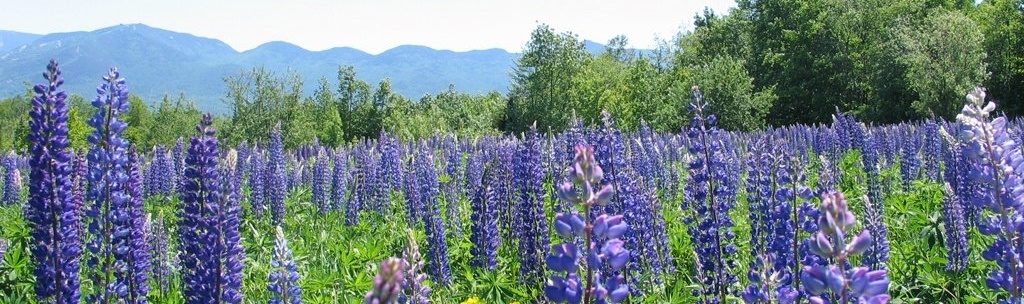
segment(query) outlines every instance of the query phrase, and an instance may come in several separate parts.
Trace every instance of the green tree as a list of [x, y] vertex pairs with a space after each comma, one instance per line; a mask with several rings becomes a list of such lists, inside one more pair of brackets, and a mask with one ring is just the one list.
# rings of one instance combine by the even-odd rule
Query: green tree
[[986, 69], [990, 75], [984, 84], [992, 96], [1001, 101], [1000, 108], [1011, 115], [1024, 115], [1024, 58], [1024, 0], [989, 0], [982, 2], [972, 14], [973, 19], [979, 24], [985, 37], [984, 48], [988, 54]]
[[[583, 42], [571, 33], [556, 34], [549, 26], [542, 24], [536, 28], [517, 63], [512, 76], [513, 82], [508, 99], [505, 131], [516, 133], [525, 132], [535, 121], [539, 130], [561, 130], [567, 127], [571, 112], [581, 107], [587, 102], [597, 102], [593, 100], [586, 100], [580, 90], [584, 77], [585, 69], [592, 56], [586, 52]], [[582, 118], [596, 121], [599, 115], [598, 111]]]
[[153, 114], [149, 106], [146, 102], [136, 95], [133, 94], [129, 96], [129, 112], [122, 114], [123, 120], [130, 126], [124, 132], [124, 137], [130, 142], [135, 144], [144, 151], [153, 144], [149, 137], [149, 131], [154, 123]]
[[897, 62], [905, 67], [906, 82], [911, 90], [917, 95], [917, 99], [913, 101], [912, 106], [917, 113], [923, 117], [934, 115], [953, 120], [962, 105], [962, 96], [971, 88], [980, 84], [984, 80], [985, 72], [983, 41], [981, 30], [975, 23], [961, 12], [935, 9], [925, 19], [918, 22], [909, 21], [896, 29], [892, 42], [898, 44], [899, 54]]

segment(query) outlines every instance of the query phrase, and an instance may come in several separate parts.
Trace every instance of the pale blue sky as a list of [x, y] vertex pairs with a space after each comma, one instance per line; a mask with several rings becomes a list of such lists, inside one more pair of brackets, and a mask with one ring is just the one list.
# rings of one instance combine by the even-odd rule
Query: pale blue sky
[[290, 42], [310, 50], [321, 50], [338, 46], [348, 46], [375, 54], [399, 45], [414, 44], [440, 49], [462, 51], [497, 47], [518, 53], [528, 40], [530, 32], [540, 23], [547, 23], [558, 31], [572, 31], [584, 39], [604, 42], [618, 34], [626, 35], [634, 48], [653, 48], [657, 38], [669, 39], [681, 30], [690, 30], [694, 14], [709, 6], [720, 14], [735, 6], [735, 0], [668, 0], [568, 1], [522, 0], [518, 1], [420, 0], [339, 1], [317, 0], [278, 1], [264, 0], [242, 1], [189, 0], [169, 1], [133, 0], [82, 1], [35, 0], [11, 5], [11, 0], [0, 0], [0, 5], [4, 10], [0, 19], [0, 29], [40, 34], [73, 31], [89, 31], [118, 24], [141, 23], [164, 29], [220, 39], [239, 51], [251, 49], [265, 42], [278, 40]]

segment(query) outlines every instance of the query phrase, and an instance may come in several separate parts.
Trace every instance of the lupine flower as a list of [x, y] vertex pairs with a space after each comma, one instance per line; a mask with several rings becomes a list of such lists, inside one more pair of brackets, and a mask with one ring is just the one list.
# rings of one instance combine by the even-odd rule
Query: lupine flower
[[396, 258], [389, 258], [381, 262], [378, 275], [374, 278], [373, 287], [367, 294], [363, 303], [370, 304], [391, 304], [398, 303], [399, 296], [401, 293], [402, 284], [405, 282], [404, 273], [407, 264], [404, 260]]
[[[493, 271], [497, 266], [498, 258], [498, 249], [501, 243], [498, 225], [498, 209], [494, 202], [499, 194], [490, 186], [499, 183], [497, 174], [492, 169], [483, 169], [483, 180], [476, 181], [471, 199], [472, 217], [471, 240], [474, 245], [471, 250], [474, 258], [471, 262], [472, 266], [483, 267]], [[482, 162], [483, 155], [478, 153], [473, 155], [470, 160], [470, 165], [483, 167]], [[496, 164], [488, 164], [488, 168], [493, 168]]]
[[971, 177], [985, 187], [984, 189], [989, 195], [974, 198], [973, 204], [992, 211], [988, 218], [978, 223], [979, 231], [986, 235], [995, 236], [995, 241], [981, 254], [984, 259], [995, 262], [1002, 268], [992, 272], [985, 282], [989, 288], [1006, 291], [1009, 295], [1005, 303], [1018, 303], [1024, 300], [1024, 263], [1021, 259], [1024, 249], [1018, 245], [1023, 234], [1024, 220], [1019, 212], [1024, 206], [1024, 169], [1021, 165], [1024, 158], [1020, 147], [1008, 133], [1006, 118], [1002, 116], [989, 120], [996, 107], [995, 103], [985, 101], [985, 91], [980, 88], [974, 88], [966, 97], [967, 103], [956, 119], [961, 123], [958, 137], [965, 145], [963, 153], [969, 157]]
[[367, 197], [372, 189], [372, 185], [370, 181], [372, 173], [368, 172], [367, 163], [370, 161], [369, 152], [363, 149], [359, 149], [353, 152], [356, 164], [353, 179], [354, 189], [349, 197], [346, 205], [345, 224], [349, 226], [354, 226], [359, 224], [359, 213], [364, 207], [363, 205], [368, 198]]
[[737, 280], [735, 274], [730, 272], [737, 266], [732, 258], [738, 251], [733, 241], [736, 237], [732, 230], [733, 223], [728, 213], [733, 206], [734, 189], [729, 187], [738, 174], [732, 174], [728, 171], [723, 143], [716, 139], [723, 134], [714, 127], [716, 120], [714, 115], [705, 115], [703, 110], [706, 105], [699, 89], [695, 86], [692, 90], [690, 108], [696, 114], [687, 133], [690, 143], [689, 152], [695, 156], [690, 163], [690, 174], [685, 190], [687, 198], [684, 202], [684, 211], [692, 208], [693, 213], [685, 219], [690, 225], [689, 230], [698, 259], [698, 277], [701, 281], [702, 288], [694, 293], [701, 297], [701, 304], [714, 304], [725, 303], [726, 296], [734, 293], [729, 289]]
[[183, 188], [184, 181], [185, 161], [185, 154], [184, 139], [180, 136], [176, 141], [175, 145], [173, 149], [173, 166], [175, 174], [173, 176], [173, 182], [174, 188], [177, 193], [180, 193]]
[[[603, 207], [611, 201], [614, 191], [612, 185], [606, 185], [595, 191], [594, 185], [603, 179], [603, 170], [594, 157], [593, 147], [577, 146], [575, 162], [567, 171], [568, 179], [558, 187], [558, 197], [574, 205], [582, 205], [583, 212], [557, 213], [553, 225], [556, 232], [565, 242], [551, 247], [551, 251], [545, 262], [550, 270], [556, 273], [545, 282], [544, 293], [548, 300], [557, 303], [619, 303], [629, 296], [629, 287], [622, 275], [615, 275], [603, 280], [599, 272], [604, 266], [617, 273], [622, 270], [630, 259], [630, 253], [619, 238], [628, 231], [628, 226], [621, 215], [602, 214], [591, 221], [587, 215], [592, 207]], [[581, 265], [579, 261], [585, 257], [587, 260], [582, 279], [579, 273]], [[582, 238], [585, 251], [579, 249], [575, 243], [575, 238]]]
[[347, 183], [347, 177], [348, 159], [346, 153], [340, 150], [334, 154], [334, 165], [332, 173], [332, 210], [342, 210], [346, 196], [348, 184]]
[[943, 157], [942, 140], [939, 133], [939, 126], [935, 121], [929, 120], [923, 125], [923, 133], [922, 154], [925, 176], [927, 178], [933, 181], [939, 181], [940, 175], [940, 163]]
[[403, 294], [399, 296], [399, 303], [418, 304], [430, 304], [429, 296], [431, 292], [431, 288], [423, 283], [428, 276], [421, 272], [424, 265], [414, 233], [411, 229], [406, 229], [406, 245], [403, 254], [403, 258], [407, 267], [407, 271], [404, 276], [405, 280]]
[[421, 189], [419, 184], [418, 171], [415, 165], [415, 159], [410, 159], [408, 169], [405, 173], [405, 187], [406, 205], [407, 225], [411, 228], [416, 227], [422, 220], [424, 212], [423, 201], [421, 198]]
[[168, 232], [161, 214], [154, 219], [150, 213], [147, 217], [149, 235], [147, 239], [149, 247], [149, 252], [151, 260], [151, 275], [159, 291], [161, 296], [166, 296], [169, 291], [169, 287], [171, 272], [170, 249], [169, 251]]
[[4, 260], [4, 257], [8, 247], [8, 244], [6, 240], [2, 239], [0, 239], [0, 264], [2, 264]]
[[139, 165], [139, 156], [134, 146], [130, 146], [128, 153], [127, 171], [129, 179], [125, 190], [130, 198], [127, 207], [129, 233], [126, 246], [129, 251], [124, 255], [127, 259], [125, 279], [128, 293], [126, 298], [128, 303], [146, 303], [149, 290], [149, 277], [151, 265], [151, 258], [147, 241], [147, 219], [144, 207], [144, 200]]
[[250, 166], [249, 183], [251, 195], [250, 196], [250, 209], [256, 218], [262, 218], [267, 209], [266, 188], [267, 172], [267, 168], [264, 161], [265, 159], [263, 151], [253, 151], [250, 157]]
[[887, 303], [890, 298], [887, 292], [889, 282], [886, 269], [872, 270], [868, 267], [846, 267], [847, 259], [851, 256], [862, 254], [871, 247], [872, 235], [868, 230], [864, 230], [847, 243], [846, 238], [856, 223], [856, 218], [849, 209], [844, 195], [839, 192], [832, 192], [822, 195], [822, 203], [818, 220], [820, 230], [812, 237], [810, 251], [823, 258], [835, 262], [830, 265], [806, 265], [800, 275], [800, 279], [808, 293], [812, 295], [809, 299], [811, 303], [850, 303], [850, 300], [856, 299], [858, 303]]
[[79, 259], [82, 251], [78, 226], [78, 211], [74, 210], [72, 194], [72, 155], [68, 150], [68, 106], [65, 101], [67, 94], [57, 89], [64, 83], [57, 62], [51, 60], [44, 75], [47, 83], [36, 85], [33, 89], [36, 95], [32, 99], [32, 108], [29, 113], [30, 119], [30, 131], [29, 135], [30, 151], [29, 199], [24, 211], [31, 235], [30, 250], [35, 266], [35, 292], [38, 301], [46, 303], [78, 303], [80, 298], [79, 283]]
[[274, 249], [274, 256], [271, 262], [271, 270], [269, 276], [269, 289], [272, 293], [270, 304], [299, 304], [303, 303], [301, 299], [302, 292], [298, 282], [300, 278], [297, 267], [293, 260], [291, 250], [288, 246], [283, 230], [280, 226], [276, 226], [276, 239]]
[[883, 218], [885, 207], [883, 197], [883, 193], [879, 166], [881, 166], [879, 158], [878, 151], [881, 145], [880, 140], [882, 133], [873, 133], [870, 137], [866, 138], [863, 148], [863, 156], [862, 160], [867, 177], [868, 194], [866, 204], [871, 204], [868, 209], [870, 213], [867, 216], [866, 224], [869, 231], [871, 231], [874, 241], [872, 246], [865, 254], [865, 264], [870, 267], [878, 269], [885, 268], [889, 258], [889, 244], [887, 236], [888, 229], [884, 222]]
[[535, 126], [531, 126], [523, 147], [517, 168], [518, 174], [521, 178], [520, 205], [515, 209], [519, 212], [514, 216], [521, 224], [517, 225], [519, 238], [520, 272], [523, 282], [529, 285], [536, 285], [542, 283], [544, 274], [543, 266], [546, 250], [549, 246], [547, 221], [544, 206], [544, 182], [545, 178], [543, 166], [541, 162], [541, 141]]
[[273, 225], [282, 226], [285, 213], [285, 198], [288, 184], [283, 143], [281, 129], [281, 124], [279, 121], [272, 130], [270, 134], [269, 153], [269, 160], [267, 164], [265, 188], [271, 213]]
[[430, 261], [428, 265], [431, 277], [436, 283], [447, 286], [453, 283], [450, 270], [446, 237], [446, 230], [440, 212], [440, 205], [438, 201], [439, 191], [438, 177], [434, 166], [433, 155], [429, 151], [419, 152], [416, 167], [419, 173], [420, 192], [424, 207], [423, 219], [426, 235], [429, 240], [428, 255]]
[[[229, 179], [222, 178], [224, 173], [233, 171], [236, 159], [229, 159], [225, 169], [218, 168], [218, 143], [212, 124], [212, 117], [206, 113], [197, 127], [200, 136], [191, 138], [188, 151], [179, 214], [179, 232], [181, 269], [184, 286], [183, 291], [188, 303], [238, 303], [242, 302], [241, 285], [241, 277], [243, 253], [239, 232], [239, 216], [240, 210], [237, 199], [233, 197], [233, 189]], [[227, 182], [225, 190], [220, 186]]]
[[313, 169], [312, 193], [314, 203], [319, 207], [319, 211], [323, 214], [327, 213], [330, 209], [331, 204], [330, 197], [330, 188], [331, 176], [329, 175], [328, 158], [329, 157], [325, 151], [321, 150], [315, 161]]
[[[87, 298], [89, 302], [98, 303], [121, 300], [132, 302], [145, 302], [145, 292], [129, 278], [135, 270], [123, 265], [133, 263], [131, 253], [144, 248], [137, 248], [133, 233], [136, 228], [132, 222], [131, 207], [133, 199], [128, 191], [129, 184], [133, 182], [129, 180], [129, 158], [127, 154], [129, 143], [120, 134], [127, 128], [127, 124], [119, 119], [120, 114], [128, 112], [128, 94], [124, 80], [114, 68], [102, 78], [106, 81], [97, 88], [98, 95], [92, 105], [97, 108], [96, 114], [87, 122], [96, 130], [87, 138], [92, 145], [88, 153], [89, 167], [88, 179], [90, 187], [85, 199], [91, 203], [85, 214], [89, 217], [89, 233], [91, 238], [87, 246], [90, 252], [88, 263], [94, 288]], [[136, 290], [131, 290], [130, 286], [135, 286]]]
[[16, 165], [15, 155], [13, 152], [9, 152], [3, 159], [3, 166], [5, 174], [4, 177], [4, 184], [3, 195], [0, 199], [0, 205], [14, 205], [19, 203], [22, 185], [21, 180], [21, 175]]
[[382, 185], [385, 189], [385, 193], [390, 193], [390, 191], [399, 191], [402, 187], [403, 179], [401, 167], [401, 158], [397, 140], [390, 138], [382, 129], [378, 141], [378, 148], [381, 154], [380, 164], [379, 166], [382, 172]]

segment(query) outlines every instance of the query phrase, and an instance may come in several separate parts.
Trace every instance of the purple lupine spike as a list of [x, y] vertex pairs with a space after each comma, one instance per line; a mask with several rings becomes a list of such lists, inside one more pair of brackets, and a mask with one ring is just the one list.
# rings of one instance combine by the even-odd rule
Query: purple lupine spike
[[[484, 169], [482, 153], [478, 153], [471, 156], [469, 167], [480, 167], [482, 171], [482, 180], [472, 181], [476, 186], [472, 191], [471, 206], [473, 210], [472, 217], [471, 239], [474, 245], [472, 249], [473, 259], [470, 263], [477, 267], [484, 267], [489, 270], [493, 270], [497, 267], [498, 257], [498, 249], [501, 243], [498, 225], [497, 205], [495, 203], [498, 194], [493, 186], [499, 183], [498, 176], [493, 169]], [[488, 168], [493, 168], [496, 164], [488, 164]]]
[[449, 263], [448, 251], [446, 237], [446, 230], [440, 213], [439, 194], [439, 184], [432, 153], [428, 150], [419, 152], [416, 167], [419, 174], [420, 193], [424, 208], [423, 221], [426, 234], [429, 240], [428, 253], [430, 260], [428, 264], [431, 277], [436, 283], [446, 286], [452, 285], [452, 278]]
[[968, 261], [968, 230], [966, 206], [972, 204], [969, 200], [971, 193], [969, 175], [970, 170], [968, 160], [962, 152], [962, 147], [951, 143], [944, 154], [945, 162], [944, 178], [946, 182], [943, 215], [947, 253], [947, 271], [962, 272], [967, 270]]
[[175, 145], [173, 149], [173, 162], [174, 166], [173, 185], [175, 192], [180, 194], [184, 183], [185, 159], [186, 153], [184, 145], [184, 139], [180, 136], [176, 141]]
[[543, 282], [544, 276], [543, 264], [549, 244], [547, 220], [544, 206], [545, 196], [544, 189], [545, 171], [541, 159], [541, 140], [534, 124], [530, 130], [523, 144], [517, 168], [519, 178], [520, 198], [516, 213], [512, 217], [521, 223], [515, 228], [519, 230], [520, 278], [525, 284], [533, 286], [539, 285]]
[[342, 210], [348, 188], [347, 178], [348, 170], [348, 161], [347, 154], [339, 149], [339, 151], [334, 154], [334, 165], [332, 175], [332, 197], [331, 210]]
[[218, 203], [220, 212], [215, 219], [220, 227], [220, 235], [216, 237], [219, 243], [217, 247], [222, 248], [219, 280], [222, 293], [220, 299], [225, 303], [241, 303], [243, 299], [242, 291], [242, 276], [245, 254], [240, 234], [241, 224], [241, 195], [240, 182], [233, 173], [237, 172], [238, 160], [237, 150], [231, 149], [227, 153], [219, 170], [221, 170], [223, 197]]
[[406, 245], [403, 251], [403, 258], [407, 267], [407, 271], [405, 275], [405, 283], [403, 284], [405, 291], [399, 297], [399, 303], [418, 304], [430, 304], [430, 298], [431, 288], [424, 283], [428, 275], [421, 272], [424, 264], [414, 233], [411, 229], [406, 229]]
[[129, 179], [125, 189], [129, 197], [127, 209], [129, 234], [127, 244], [125, 282], [127, 289], [127, 295], [125, 299], [127, 303], [148, 303], [149, 286], [149, 276], [151, 265], [151, 259], [147, 242], [147, 219], [144, 206], [144, 199], [142, 189], [142, 181], [139, 168], [139, 156], [134, 146], [130, 146], [128, 153], [127, 171]]
[[237, 155], [228, 158], [224, 168], [218, 167], [218, 143], [212, 124], [212, 117], [205, 113], [197, 129], [200, 135], [191, 138], [186, 161], [185, 177], [179, 212], [179, 230], [181, 274], [186, 303], [238, 303], [242, 302], [241, 285], [241, 277], [243, 254], [239, 232], [239, 224], [240, 208], [235, 197], [231, 178], [222, 178], [226, 173], [233, 172]]
[[[630, 295], [629, 286], [620, 272], [629, 261], [631, 253], [624, 246], [624, 242], [620, 239], [629, 229], [622, 215], [601, 214], [591, 221], [589, 208], [603, 207], [609, 204], [615, 191], [613, 185], [606, 185], [595, 191], [594, 185], [601, 183], [603, 171], [595, 158], [593, 148], [588, 146], [577, 146], [575, 162], [567, 172], [568, 178], [558, 186], [557, 196], [573, 205], [582, 205], [583, 212], [557, 213], [554, 224], [556, 231], [566, 242], [551, 246], [551, 251], [546, 260], [547, 267], [556, 273], [544, 283], [544, 292], [547, 299], [556, 303], [618, 303], [623, 301]], [[604, 278], [599, 271], [604, 268], [609, 268], [615, 275]], [[577, 238], [583, 238], [582, 251], [575, 243]], [[587, 258], [585, 267], [580, 265], [580, 259]], [[581, 279], [579, 271], [584, 271]]]
[[92, 104], [97, 108], [96, 114], [87, 122], [95, 130], [88, 138], [91, 145], [88, 155], [89, 169], [87, 176], [90, 187], [85, 196], [90, 205], [86, 212], [89, 219], [89, 241], [87, 247], [90, 252], [88, 262], [90, 275], [94, 287], [87, 296], [87, 301], [93, 303], [108, 303], [113, 301], [144, 302], [146, 296], [139, 290], [130, 290], [129, 268], [121, 265], [131, 263], [131, 254], [134, 249], [131, 234], [133, 230], [130, 208], [132, 197], [127, 188], [130, 181], [129, 170], [128, 142], [120, 134], [127, 128], [127, 124], [119, 119], [120, 115], [128, 111], [128, 93], [124, 80], [114, 68], [103, 77], [104, 83], [97, 88], [98, 95]]
[[359, 148], [353, 151], [356, 164], [352, 182], [354, 188], [350, 196], [346, 205], [346, 211], [345, 224], [349, 226], [354, 226], [359, 224], [359, 214], [372, 190], [371, 182], [369, 181], [372, 177], [367, 166], [370, 159], [369, 152], [361, 148]]
[[321, 150], [316, 159], [313, 168], [312, 193], [314, 204], [319, 207], [320, 214], [325, 214], [331, 209], [330, 188], [331, 177], [329, 174], [328, 160], [329, 156], [325, 151]]
[[976, 197], [972, 198], [972, 205], [993, 211], [985, 214], [986, 219], [977, 221], [978, 230], [986, 235], [994, 236], [994, 241], [981, 255], [986, 260], [996, 262], [1002, 269], [994, 270], [986, 280], [986, 284], [990, 289], [1006, 291], [1008, 294], [1007, 303], [1018, 303], [1024, 301], [1024, 271], [1020, 266], [1024, 248], [1018, 245], [1022, 236], [1020, 211], [1024, 206], [1024, 186], [1021, 181], [1024, 177], [1024, 168], [1020, 167], [1024, 153], [1021, 147], [1009, 133], [1005, 115], [990, 119], [996, 107], [996, 103], [985, 100], [986, 95], [983, 88], [974, 88], [966, 97], [967, 102], [962, 111], [957, 117], [958, 125], [958, 138], [963, 142], [950, 144], [963, 144], [963, 154], [968, 157], [970, 176], [980, 187]]
[[460, 238], [462, 237], [461, 208], [461, 203], [460, 192], [457, 186], [462, 184], [461, 180], [462, 174], [462, 160], [463, 154], [458, 144], [457, 138], [453, 136], [447, 136], [443, 142], [444, 153], [447, 157], [445, 164], [445, 175], [449, 178], [442, 186], [442, 193], [444, 196], [445, 208], [449, 222], [455, 235]]
[[922, 157], [925, 175], [925, 177], [932, 181], [939, 181], [941, 176], [940, 167], [941, 161], [943, 157], [943, 151], [942, 140], [939, 133], [939, 126], [934, 120], [929, 120], [924, 123], [923, 130]]
[[283, 221], [285, 214], [285, 197], [287, 192], [288, 182], [285, 161], [284, 149], [281, 130], [281, 124], [279, 121], [272, 130], [270, 134], [270, 141], [268, 150], [269, 154], [269, 159], [267, 163], [265, 190], [267, 195], [273, 225], [283, 226]]
[[163, 215], [158, 215], [154, 220], [150, 214], [147, 218], [149, 237], [147, 238], [151, 263], [151, 276], [159, 293], [161, 299], [167, 296], [169, 292], [171, 271], [171, 264], [168, 237], [168, 231], [164, 223]]
[[251, 154], [249, 163], [250, 167], [250, 171], [248, 183], [250, 188], [250, 209], [253, 215], [257, 218], [262, 218], [267, 209], [266, 196], [266, 166], [264, 162], [265, 156], [262, 150], [254, 149]]
[[885, 207], [883, 197], [883, 192], [880, 174], [880, 160], [878, 152], [882, 144], [880, 141], [883, 133], [872, 133], [869, 137], [865, 137], [865, 141], [863, 145], [863, 156], [862, 160], [865, 170], [868, 189], [868, 202], [872, 204], [870, 209], [874, 213], [867, 216], [866, 227], [870, 230], [875, 241], [873, 246], [865, 255], [865, 264], [869, 267], [876, 269], [884, 269], [888, 259], [888, 242], [887, 233], [888, 229], [884, 222], [883, 218]]
[[7, 241], [1, 238], [0, 239], [0, 264], [2, 264], [8, 247], [8, 245]]
[[72, 187], [72, 155], [68, 150], [68, 106], [65, 101], [67, 94], [57, 89], [64, 83], [57, 61], [50, 61], [43, 75], [47, 82], [36, 85], [33, 89], [36, 95], [32, 98], [32, 108], [29, 113], [30, 119], [30, 132], [28, 138], [30, 145], [29, 199], [24, 211], [26, 221], [30, 230], [30, 252], [35, 265], [35, 290], [37, 301], [48, 303], [79, 303], [79, 260], [81, 253], [81, 245], [78, 231], [79, 213], [73, 208]]
[[903, 182], [903, 191], [908, 192], [912, 190], [912, 182], [918, 179], [920, 176], [922, 164], [921, 161], [920, 151], [922, 144], [922, 138], [912, 133], [907, 135], [900, 150], [902, 152], [900, 158], [900, 169]]
[[282, 228], [277, 225], [274, 252], [274, 256], [271, 262], [271, 269], [268, 281], [268, 288], [271, 292], [272, 296], [269, 303], [274, 304], [299, 304], [303, 303], [301, 297], [302, 292], [298, 282], [300, 278], [297, 267], [292, 257], [292, 252], [288, 245]]
[[3, 195], [0, 199], [0, 206], [5, 205], [13, 205], [20, 204], [21, 197], [20, 199], [22, 184], [20, 171], [16, 164], [16, 155], [11, 151], [3, 159], [3, 168], [5, 173], [4, 178], [4, 184]]
[[392, 191], [398, 191], [402, 188], [403, 178], [401, 170], [401, 158], [397, 140], [390, 138], [384, 130], [381, 131], [377, 144], [381, 155], [380, 164], [379, 166], [382, 172], [382, 184], [385, 193], [389, 193]]
[[421, 190], [418, 175], [418, 171], [415, 165], [416, 159], [409, 159], [410, 164], [407, 167], [405, 179], [405, 188], [407, 219], [407, 225], [411, 228], [417, 227], [424, 215], [424, 210], [423, 201], [421, 198]]
[[804, 266], [800, 274], [800, 280], [808, 294], [810, 303], [827, 303], [827, 298], [842, 303], [851, 303], [852, 299], [859, 303], [887, 303], [890, 297], [887, 293], [889, 282], [886, 269], [873, 270], [869, 267], [847, 267], [848, 258], [855, 255], [860, 255], [872, 245], [872, 235], [867, 229], [856, 235], [847, 243], [846, 236], [851, 234], [857, 220], [851, 211], [842, 192], [830, 192], [823, 195], [818, 221], [821, 229], [812, 238], [810, 251], [826, 260], [833, 261], [831, 265], [812, 265]]
[[697, 293], [705, 303], [725, 303], [727, 295], [734, 294], [730, 288], [737, 280], [732, 270], [737, 266], [732, 258], [738, 250], [733, 242], [736, 237], [732, 230], [733, 224], [728, 212], [732, 209], [736, 189], [731, 188], [737, 175], [729, 172], [724, 143], [716, 139], [724, 133], [715, 127], [716, 117], [703, 113], [706, 103], [699, 89], [695, 86], [691, 91], [691, 103], [688, 108], [696, 114], [687, 133], [690, 143], [689, 152], [694, 156], [690, 164], [690, 173], [685, 189], [684, 210], [689, 210], [689, 215], [684, 218], [687, 223], [697, 223], [689, 227], [690, 233], [698, 259], [698, 277], [703, 281]]
[[367, 294], [363, 303], [370, 304], [393, 304], [398, 303], [402, 285], [405, 279], [404, 274], [406, 263], [404, 260], [396, 258], [389, 258], [381, 262], [378, 275], [374, 278], [373, 287]]

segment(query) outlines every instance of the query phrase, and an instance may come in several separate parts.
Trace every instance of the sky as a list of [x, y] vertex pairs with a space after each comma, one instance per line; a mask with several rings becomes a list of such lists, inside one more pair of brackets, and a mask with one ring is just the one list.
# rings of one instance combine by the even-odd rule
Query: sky
[[652, 48], [657, 45], [657, 39], [670, 39], [681, 31], [692, 29], [693, 16], [708, 6], [720, 15], [736, 5], [734, 0], [602, 0], [594, 1], [520, 0], [516, 1], [446, 0], [381, 0], [377, 1], [329, 0], [256, 0], [250, 1], [182, 0], [171, 1], [133, 0], [82, 1], [38, 0], [29, 5], [0, 5], [4, 10], [0, 19], [0, 29], [38, 34], [77, 31], [90, 31], [115, 25], [139, 23], [168, 30], [221, 40], [240, 52], [270, 41], [285, 41], [313, 51], [345, 46], [376, 54], [400, 45], [422, 45], [437, 49], [460, 51], [500, 48], [518, 53], [528, 41], [531, 33], [539, 24], [547, 24], [559, 32], [570, 31], [585, 39], [603, 43], [620, 34], [625, 35], [634, 48]]

